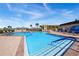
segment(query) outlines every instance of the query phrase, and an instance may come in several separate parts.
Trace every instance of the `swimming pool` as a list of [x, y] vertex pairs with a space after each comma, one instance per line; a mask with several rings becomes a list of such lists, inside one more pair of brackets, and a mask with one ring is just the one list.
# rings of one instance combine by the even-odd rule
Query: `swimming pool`
[[[72, 38], [67, 38], [65, 37], [52, 34], [53, 35], [46, 33], [48, 32], [16, 32], [12, 35], [23, 36], [27, 37], [25, 38], [28, 50], [28, 54], [31, 56], [59, 56], [64, 54], [66, 50], [67, 52], [68, 48], [74, 43], [74, 41], [70, 39]], [[63, 40], [61, 40], [58, 39], [62, 39]], [[59, 41], [58, 41], [56, 40], [60, 40]], [[66, 39], [67, 39], [67, 40], [66, 41]], [[69, 39], [69, 40], [68, 41], [68, 39]], [[26, 45], [25, 44], [25, 46], [26, 46]]]

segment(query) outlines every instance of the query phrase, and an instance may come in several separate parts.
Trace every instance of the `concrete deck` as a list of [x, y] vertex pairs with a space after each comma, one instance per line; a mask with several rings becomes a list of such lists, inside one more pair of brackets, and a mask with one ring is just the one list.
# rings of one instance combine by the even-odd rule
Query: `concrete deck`
[[[68, 37], [72, 37], [79, 38], [79, 34], [75, 34], [64, 32], [58, 32], [52, 31], [48, 31], [48, 33], [53, 34], [64, 36]], [[79, 39], [76, 40], [79, 41]]]
[[17, 36], [0, 36], [0, 56], [23, 56], [24, 54], [24, 41], [23, 37]]
[[75, 42], [70, 48], [64, 55], [65, 56], [79, 56], [79, 42]]
[[[64, 55], [65, 56], [79, 56], [79, 42], [75, 42], [70, 48]], [[76, 40], [79, 41], [78, 37], [79, 39], [79, 35], [75, 35], [68, 33], [56, 32], [52, 31], [48, 31], [48, 33], [53, 34], [64, 36], [70, 37], [74, 37], [78, 39]]]

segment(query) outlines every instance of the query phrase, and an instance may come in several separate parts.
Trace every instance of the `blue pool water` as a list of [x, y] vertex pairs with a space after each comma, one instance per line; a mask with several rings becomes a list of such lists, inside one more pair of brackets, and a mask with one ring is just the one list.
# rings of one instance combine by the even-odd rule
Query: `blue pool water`
[[[44, 55], [42, 56], [50, 55], [48, 56], [54, 55], [52, 56], [57, 55], [61, 55], [72, 45], [73, 41], [71, 40], [65, 40], [68, 39], [72, 39], [70, 38], [66, 38], [64, 41], [64, 38], [65, 38], [65, 37], [52, 34], [53, 35], [46, 33], [48, 32], [16, 32], [12, 35], [23, 36], [25, 36], [27, 38], [25, 39], [27, 44], [29, 56], [30, 55], [34, 56], [33, 55], [39, 56], [42, 55], [40, 56]], [[63, 40], [58, 41], [56, 41], [60, 39], [63, 39]]]

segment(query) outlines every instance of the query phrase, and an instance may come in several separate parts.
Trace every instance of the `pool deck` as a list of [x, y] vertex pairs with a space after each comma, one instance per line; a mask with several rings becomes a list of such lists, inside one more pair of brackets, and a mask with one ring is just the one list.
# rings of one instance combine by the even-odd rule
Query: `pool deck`
[[[25, 45], [24, 41], [24, 37], [22, 36], [0, 36], [0, 56], [24, 56], [25, 52], [24, 54], [25, 51], [24, 50], [24, 43]], [[76, 42], [66, 51], [67, 52], [63, 55], [66, 56], [79, 56], [79, 42]], [[76, 37], [77, 39], [77, 41], [79, 41], [79, 35], [74, 34], [76, 35], [68, 33], [57, 32], [53, 31], [48, 31], [48, 33], [53, 34], [64, 36], [66, 36], [70, 37], [68, 36], [72, 37]], [[28, 55], [28, 50], [26, 55], [27, 57]], [[27, 48], [27, 47], [26, 46], [26, 48]]]
[[[65, 56], [79, 56], [79, 42], [75, 42], [67, 51], [64, 55]], [[79, 41], [79, 34], [77, 35], [78, 34], [73, 35], [75, 34], [65, 33], [52, 31], [48, 31], [48, 33], [53, 34], [64, 36], [70, 37], [74, 37], [78, 39], [76, 40]]]
[[79, 42], [75, 42], [70, 48], [64, 55], [65, 56], [79, 56]]
[[24, 37], [16, 36], [0, 36], [0, 56], [23, 56], [24, 54]]

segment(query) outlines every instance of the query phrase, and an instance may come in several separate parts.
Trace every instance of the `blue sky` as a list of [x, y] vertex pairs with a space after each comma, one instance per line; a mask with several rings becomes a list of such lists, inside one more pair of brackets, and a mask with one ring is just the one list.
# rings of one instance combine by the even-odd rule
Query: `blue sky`
[[23, 26], [25, 27], [29, 27], [30, 23], [31, 24], [35, 26], [35, 23], [39, 23], [41, 25], [47, 24], [50, 25], [57, 25], [68, 22], [73, 21], [77, 18], [78, 20], [79, 18], [79, 4], [75, 3], [77, 4], [71, 3], [65, 3], [67, 4], [63, 3], [59, 4], [60, 3], [25, 3], [27, 4], [23, 3], [25, 4], [21, 3], [12, 3], [14, 4], [6, 3], [1, 3], [0, 6], [0, 27], [4, 27], [10, 25], [13, 27], [23, 27]]

